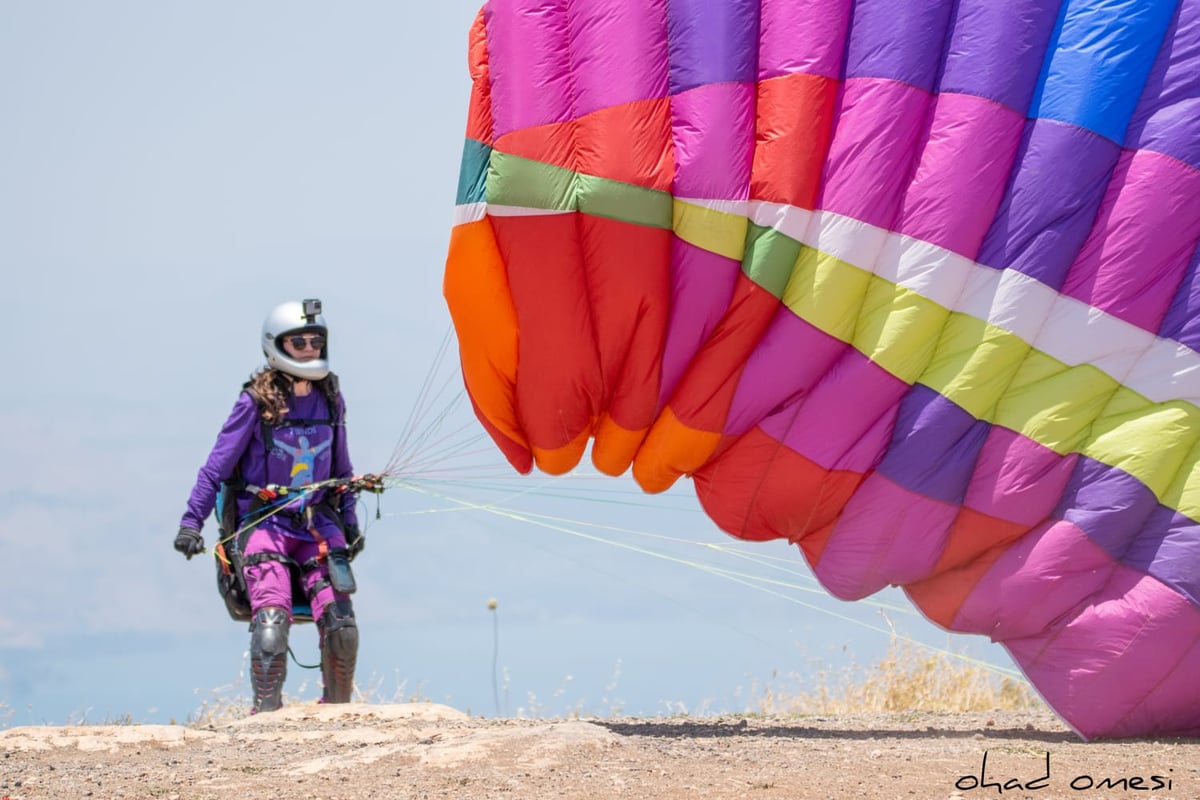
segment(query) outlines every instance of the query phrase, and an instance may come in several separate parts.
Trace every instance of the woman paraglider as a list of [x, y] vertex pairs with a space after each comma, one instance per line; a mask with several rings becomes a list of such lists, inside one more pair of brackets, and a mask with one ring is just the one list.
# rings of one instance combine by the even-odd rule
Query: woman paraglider
[[236, 554], [233, 562], [249, 608], [253, 712], [277, 710], [282, 704], [289, 631], [293, 621], [294, 585], [308, 596], [297, 600], [308, 605], [319, 632], [324, 702], [348, 702], [351, 695], [359, 638], [350, 595], [355, 589], [348, 561], [364, 547], [356, 516], [356, 490], [364, 487], [364, 480], [354, 480], [344, 428], [345, 404], [328, 361], [328, 331], [319, 300], [283, 303], [270, 312], [263, 325], [261, 342], [267, 363], [245, 385], [193, 487], [173, 547], [189, 559], [205, 550], [201, 526], [221, 498], [222, 538], [217, 555]]

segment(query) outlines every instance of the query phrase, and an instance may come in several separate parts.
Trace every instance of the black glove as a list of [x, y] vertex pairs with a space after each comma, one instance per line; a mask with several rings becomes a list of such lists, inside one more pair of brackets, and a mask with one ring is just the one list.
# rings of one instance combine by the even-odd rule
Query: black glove
[[203, 538], [198, 530], [186, 527], [181, 527], [174, 541], [174, 549], [185, 555], [189, 561], [193, 556], [203, 552], [205, 545]]
[[357, 525], [347, 525], [345, 531], [347, 555], [351, 561], [365, 548], [365, 538], [361, 532]]

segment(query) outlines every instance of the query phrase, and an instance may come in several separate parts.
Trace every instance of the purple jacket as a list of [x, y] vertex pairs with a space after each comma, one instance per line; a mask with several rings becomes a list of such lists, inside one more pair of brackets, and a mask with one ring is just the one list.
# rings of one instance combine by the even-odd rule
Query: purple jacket
[[[322, 391], [315, 389], [306, 397], [288, 397], [288, 411], [280, 425], [271, 429], [274, 446], [269, 452], [264, 440], [261, 416], [252, 395], [243, 391], [226, 421], [206, 462], [200, 469], [180, 525], [201, 531], [204, 520], [213, 512], [220, 483], [230, 479], [239, 467], [242, 479], [254, 486], [276, 485], [298, 487], [333, 478], [347, 478], [353, 475], [343, 422], [334, 437], [333, 420], [344, 420], [345, 406], [343, 397], [338, 393], [336, 413], [331, 414]], [[312, 536], [286, 514], [276, 514], [262, 524], [294, 537], [311, 540]], [[341, 500], [340, 513], [347, 524], [357, 525], [355, 497], [348, 493]], [[322, 501], [326, 491], [319, 490], [289, 503], [287, 510], [297, 510]], [[250, 496], [243, 492], [238, 498], [239, 518], [249, 512]], [[287, 424], [290, 419], [302, 424]]]

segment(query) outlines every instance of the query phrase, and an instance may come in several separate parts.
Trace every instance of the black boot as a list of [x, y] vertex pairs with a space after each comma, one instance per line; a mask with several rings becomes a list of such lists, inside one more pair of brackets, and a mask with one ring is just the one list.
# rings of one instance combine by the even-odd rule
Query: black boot
[[323, 703], [345, 703], [350, 701], [352, 691], [358, 644], [358, 633], [351, 603], [348, 598], [337, 600], [326, 607], [317, 623], [320, 633], [321, 666], [324, 685]]
[[250, 647], [251, 669], [251, 680], [254, 696], [253, 713], [276, 710], [282, 706], [282, 691], [286, 676], [289, 628], [290, 622], [288, 613], [285, 609], [277, 607], [264, 607], [256, 613], [251, 623], [251, 642]]

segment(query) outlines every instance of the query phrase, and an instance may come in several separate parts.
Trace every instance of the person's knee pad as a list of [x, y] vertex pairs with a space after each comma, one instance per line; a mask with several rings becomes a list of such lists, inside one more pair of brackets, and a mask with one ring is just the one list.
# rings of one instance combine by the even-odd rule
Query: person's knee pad
[[326, 606], [320, 620], [323, 648], [338, 658], [347, 659], [354, 657], [358, 648], [358, 632], [351, 602], [347, 599], [338, 599]]
[[274, 711], [282, 705], [282, 691], [287, 671], [288, 636], [291, 621], [286, 609], [268, 605], [255, 613], [251, 626], [250, 665], [251, 682], [254, 695], [254, 711]]
[[252, 624], [251, 656], [262, 656], [269, 657], [282, 655], [287, 653], [290, 624], [288, 612], [282, 608], [269, 606], [261, 609], [255, 614]]
[[358, 644], [358, 631], [349, 599], [339, 599], [327, 606], [318, 621], [321, 636], [322, 674], [324, 683], [323, 702], [342, 703], [349, 702], [352, 694]]

